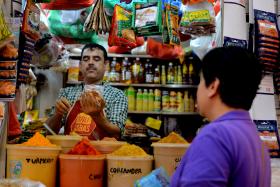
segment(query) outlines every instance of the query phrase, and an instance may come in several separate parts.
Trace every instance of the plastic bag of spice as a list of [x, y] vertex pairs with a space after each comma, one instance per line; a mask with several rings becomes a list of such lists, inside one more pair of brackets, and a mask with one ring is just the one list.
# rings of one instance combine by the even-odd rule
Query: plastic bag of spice
[[170, 179], [167, 174], [164, 168], [161, 167], [153, 171], [148, 175], [135, 182], [134, 187], [169, 187], [170, 185]]
[[13, 39], [12, 37], [12, 33], [10, 31], [8, 25], [7, 25], [4, 17], [4, 13], [2, 9], [2, 4], [0, 7], [0, 48], [4, 46]]
[[114, 14], [113, 14], [111, 27], [108, 40], [108, 45], [111, 46], [123, 46], [129, 48], [133, 48], [137, 47], [136, 38], [136, 36], [134, 32], [131, 27], [131, 25], [132, 13], [129, 11], [118, 5], [116, 5], [114, 9]]
[[31, 38], [35, 40], [38, 40], [40, 37], [40, 27], [39, 29], [40, 23], [40, 9], [30, 0], [28, 0], [27, 3], [24, 13], [22, 25], [22, 31], [26, 34]]
[[180, 45], [180, 39], [178, 31], [179, 33], [179, 17], [178, 13], [179, 7], [175, 5], [169, 4], [167, 4], [165, 5], [166, 9], [166, 15], [165, 15], [168, 31], [169, 38], [171, 46], [172, 45]]

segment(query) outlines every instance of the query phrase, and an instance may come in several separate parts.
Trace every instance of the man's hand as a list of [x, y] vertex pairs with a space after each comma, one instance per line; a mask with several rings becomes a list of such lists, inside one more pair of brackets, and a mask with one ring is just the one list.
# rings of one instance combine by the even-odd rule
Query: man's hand
[[62, 116], [63, 115], [69, 112], [70, 108], [71, 108], [71, 104], [69, 102], [66, 98], [62, 97], [61, 99], [57, 100], [55, 108], [56, 109], [56, 113]]
[[83, 111], [84, 112], [88, 114], [92, 114], [92, 115], [101, 113], [103, 109], [105, 106], [105, 101], [103, 99], [97, 92], [93, 91], [91, 92], [86, 92], [82, 94], [80, 99], [81, 107]]

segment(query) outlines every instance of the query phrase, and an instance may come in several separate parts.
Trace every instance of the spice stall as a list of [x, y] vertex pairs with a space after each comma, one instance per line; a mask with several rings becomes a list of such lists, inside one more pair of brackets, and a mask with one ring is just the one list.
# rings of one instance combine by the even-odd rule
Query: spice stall
[[[236, 46], [247, 48], [254, 46], [256, 54], [264, 66], [264, 71], [268, 77], [274, 76], [275, 89], [279, 90], [279, 73], [274, 69], [279, 69], [279, 63], [273, 59], [279, 56], [279, 34], [275, 12], [268, 12], [255, 8], [253, 31], [250, 35], [254, 40], [247, 37], [249, 32], [246, 28], [246, 12], [242, 9], [240, 17], [245, 18], [240, 22], [237, 17], [234, 22], [243, 23], [239, 28], [229, 28], [225, 20], [234, 17], [224, 13], [223, 8], [229, 10], [231, 5], [245, 6], [243, 1], [235, 3], [217, 0], [94, 0], [81, 1], [49, 0], [0, 0], [0, 100], [4, 102], [0, 106], [0, 143], [1, 147], [0, 158], [0, 178], [9, 178], [0, 182], [0, 185], [31, 183], [37, 181], [39, 186], [119, 186], [147, 186], [151, 184], [158, 186], [168, 186], [170, 179], [198, 131], [205, 123], [195, 107], [197, 86], [199, 82], [200, 60], [210, 49], [221, 46]], [[60, 89], [84, 85], [80, 64], [82, 48], [88, 43], [97, 43], [103, 46], [108, 53], [103, 83], [123, 91], [128, 102], [126, 119], [121, 137], [118, 141], [113, 138], [95, 136], [96, 141], [84, 138], [81, 129], [85, 125], [96, 128], [95, 122], [86, 114], [80, 113], [74, 121], [81, 128], [71, 129], [69, 135], [57, 134], [47, 124], [47, 119], [55, 113], [54, 106]], [[102, 97], [103, 87], [98, 85], [91, 88], [85, 87], [85, 96], [94, 94], [99, 111], [105, 111], [105, 103]], [[260, 132], [260, 136], [272, 136], [276, 139], [271, 150], [272, 156], [279, 157], [279, 136], [275, 131], [268, 135]], [[252, 109], [252, 114], [257, 120], [260, 113], [259, 104]], [[242, 29], [240, 36], [235, 35], [234, 29]], [[277, 123], [271, 122], [273, 129], [277, 129]], [[262, 121], [256, 122], [262, 131]], [[81, 106], [88, 101], [81, 99]], [[257, 98], [256, 105], [263, 98]], [[268, 22], [272, 29], [266, 28]], [[20, 180], [27, 177], [30, 181]], [[72, 103], [66, 99], [65, 103]], [[272, 79], [268, 78], [270, 84]]]

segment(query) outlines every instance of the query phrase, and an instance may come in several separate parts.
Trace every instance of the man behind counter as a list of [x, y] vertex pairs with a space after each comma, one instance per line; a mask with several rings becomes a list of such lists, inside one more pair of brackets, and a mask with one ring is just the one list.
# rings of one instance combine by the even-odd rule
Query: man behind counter
[[[59, 94], [59, 98], [56, 103], [55, 108], [55, 113], [52, 117], [48, 119], [47, 123], [55, 132], [59, 131], [63, 124], [65, 127], [65, 134], [68, 134], [72, 132], [85, 136], [87, 136], [91, 139], [101, 139], [104, 137], [112, 137], [119, 138], [123, 130], [125, 121], [127, 117], [128, 104], [127, 99], [123, 92], [102, 82], [106, 67], [107, 52], [101, 45], [95, 44], [88, 44], [83, 47], [81, 55], [80, 70], [84, 78], [84, 85], [80, 85], [75, 87], [69, 87], [61, 89]], [[84, 92], [85, 87], [89, 85], [95, 85], [101, 87], [103, 91], [102, 95], [105, 102], [105, 115], [104, 113], [97, 104], [98, 102], [94, 94], [88, 94]], [[81, 121], [87, 122], [89, 116], [93, 119], [93, 123], [89, 124], [82, 124]], [[101, 100], [101, 106], [102, 104], [102, 99], [98, 99]]]

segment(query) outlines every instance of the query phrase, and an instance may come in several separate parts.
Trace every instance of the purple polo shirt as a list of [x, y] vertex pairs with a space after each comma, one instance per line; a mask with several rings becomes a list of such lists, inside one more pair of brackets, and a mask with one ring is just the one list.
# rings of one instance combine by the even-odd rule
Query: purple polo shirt
[[257, 131], [256, 126], [250, 117], [249, 112], [240, 110], [227, 113], [214, 121], [202, 129], [189, 148], [173, 176], [171, 180], [171, 187], [222, 187], [226, 186], [235, 187], [270, 187], [271, 179], [271, 175], [270, 158], [267, 149], [263, 147]]

